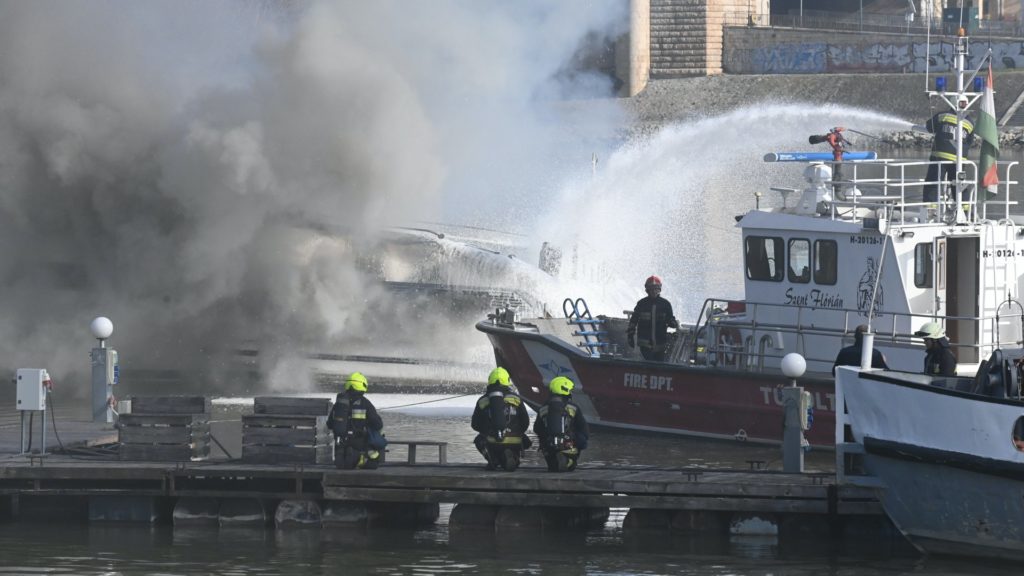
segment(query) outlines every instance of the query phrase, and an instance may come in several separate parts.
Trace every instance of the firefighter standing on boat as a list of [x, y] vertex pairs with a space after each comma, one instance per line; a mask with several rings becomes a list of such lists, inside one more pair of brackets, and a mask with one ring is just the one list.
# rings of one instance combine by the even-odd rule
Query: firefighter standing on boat
[[529, 448], [532, 443], [526, 433], [529, 427], [529, 416], [524, 403], [511, 381], [510, 376], [505, 368], [497, 367], [489, 374], [487, 387], [483, 396], [478, 399], [472, 416], [471, 427], [479, 433], [474, 440], [474, 444], [487, 461], [487, 470], [494, 470], [500, 467], [511, 472], [518, 467], [522, 450]]
[[549, 471], [558, 472], [573, 471], [577, 466], [581, 451], [587, 447], [589, 438], [589, 427], [579, 406], [571, 401], [571, 393], [575, 385], [568, 377], [560, 376], [551, 380], [549, 387], [550, 395], [548, 401], [539, 409], [534, 425], [534, 429]]
[[957, 359], [950, 348], [950, 343], [941, 325], [936, 322], [930, 322], [923, 325], [914, 335], [924, 339], [926, 351], [924, 362], [924, 373], [933, 376], [956, 376]]
[[[932, 183], [924, 185], [923, 202], [937, 202], [939, 197], [938, 182], [943, 181], [955, 182], [956, 176], [957, 147], [956, 143], [958, 128], [957, 114], [950, 112], [939, 112], [929, 119], [925, 125], [926, 130], [934, 135], [934, 142], [928, 159], [932, 162], [944, 162], [940, 164], [929, 164], [925, 180]], [[962, 151], [966, 153], [974, 139], [974, 124], [965, 117], [958, 123], [962, 138]], [[965, 159], [965, 155], [961, 155], [960, 159]]]
[[643, 358], [655, 361], [664, 361], [668, 346], [668, 327], [679, 328], [679, 324], [674, 316], [671, 304], [665, 299], [660, 296], [662, 285], [661, 279], [657, 276], [650, 276], [645, 283], [645, 289], [648, 296], [638, 301], [629, 320], [627, 331], [627, 343], [632, 348], [638, 344]]
[[369, 469], [376, 468], [382, 460], [386, 441], [382, 434], [383, 422], [373, 404], [365, 397], [368, 381], [360, 372], [354, 372], [346, 378], [343, 392], [338, 394], [330, 414], [328, 425], [335, 437], [335, 467], [347, 469], [365, 468]]

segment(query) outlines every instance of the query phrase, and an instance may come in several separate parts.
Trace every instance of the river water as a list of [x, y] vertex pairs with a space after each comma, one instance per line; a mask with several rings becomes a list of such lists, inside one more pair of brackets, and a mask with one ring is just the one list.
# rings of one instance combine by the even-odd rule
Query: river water
[[[170, 526], [86, 524], [45, 524], [22, 521], [0, 525], [0, 574], [177, 575], [371, 574], [390, 575], [460, 574], [625, 575], [630, 574], [743, 575], [833, 575], [864, 576], [905, 574], [1008, 575], [1020, 572], [1013, 566], [921, 557], [904, 549], [868, 542], [861, 546], [839, 546], [819, 538], [796, 544], [795, 549], [781, 548], [773, 536], [735, 536], [726, 542], [704, 542], [658, 534], [636, 534], [622, 531], [623, 510], [613, 510], [607, 524], [582, 534], [470, 535], [448, 532], [449, 506], [442, 506], [439, 522], [419, 530], [221, 529], [176, 529]], [[594, 430], [592, 446], [584, 455], [583, 466], [648, 465], [659, 467], [722, 467], [748, 469], [750, 460], [763, 461], [769, 470], [782, 468], [778, 448]], [[475, 396], [375, 394], [370, 395], [382, 412], [388, 437], [443, 439], [449, 441], [450, 462], [483, 465], [473, 446], [469, 418]], [[214, 401], [214, 433], [230, 453], [240, 445], [239, 416], [251, 410], [251, 398], [221, 398]], [[808, 470], [830, 470], [833, 456], [826, 452], [811, 452], [806, 459]], [[524, 466], [540, 466], [537, 452], [531, 450], [524, 459]]]

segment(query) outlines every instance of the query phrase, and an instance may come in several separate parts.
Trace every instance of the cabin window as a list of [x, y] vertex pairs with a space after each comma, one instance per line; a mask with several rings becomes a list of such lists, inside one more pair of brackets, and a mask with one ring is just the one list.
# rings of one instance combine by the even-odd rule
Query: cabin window
[[784, 244], [782, 238], [774, 237], [748, 236], [745, 241], [745, 258], [747, 278], [753, 280], [780, 282], [783, 278], [783, 261], [782, 263]]
[[788, 272], [788, 281], [795, 283], [809, 283], [811, 278], [810, 263], [810, 242], [806, 239], [789, 239]]
[[914, 271], [914, 282], [916, 287], [921, 288], [931, 288], [933, 285], [933, 244], [929, 242], [927, 243], [920, 243], [915, 246]]
[[838, 254], [837, 242], [832, 240], [817, 240], [814, 244], [814, 266], [813, 271], [814, 283], [822, 285], [833, 285], [837, 284]]

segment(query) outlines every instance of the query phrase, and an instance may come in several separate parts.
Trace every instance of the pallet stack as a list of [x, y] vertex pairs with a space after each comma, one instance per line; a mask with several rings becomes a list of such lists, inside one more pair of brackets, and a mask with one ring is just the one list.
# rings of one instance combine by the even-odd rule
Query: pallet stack
[[307, 464], [327, 464], [333, 462], [333, 435], [327, 427], [327, 421], [331, 408], [331, 400], [326, 398], [256, 397], [254, 401], [254, 414], [242, 417], [243, 432], [242, 437], [242, 460], [249, 463], [273, 464], [280, 463]]
[[119, 415], [117, 427], [120, 446], [119, 454], [121, 460], [145, 461], [188, 461], [205, 459], [210, 453], [210, 400], [201, 396], [137, 396], [131, 398], [131, 413]]

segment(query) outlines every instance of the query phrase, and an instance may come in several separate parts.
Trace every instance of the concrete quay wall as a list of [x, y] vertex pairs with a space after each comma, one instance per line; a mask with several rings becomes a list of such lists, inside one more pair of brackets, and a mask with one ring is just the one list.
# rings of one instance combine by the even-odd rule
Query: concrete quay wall
[[[951, 71], [955, 64], [954, 54], [956, 39], [948, 36], [930, 37], [900, 34], [840, 32], [816, 30], [734, 26], [725, 26], [721, 70], [727, 74], [919, 73], [938, 73]], [[971, 41], [967, 68], [976, 68], [991, 49], [993, 69], [1024, 69], [1024, 59], [1020, 39], [977, 38]]]

